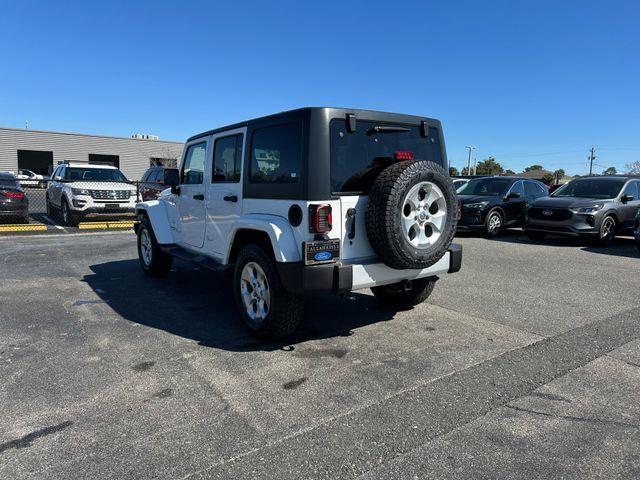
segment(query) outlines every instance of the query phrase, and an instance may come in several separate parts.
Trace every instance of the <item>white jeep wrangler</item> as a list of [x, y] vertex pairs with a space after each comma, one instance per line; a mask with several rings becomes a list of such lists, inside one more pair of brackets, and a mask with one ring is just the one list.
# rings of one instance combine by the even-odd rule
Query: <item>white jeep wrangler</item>
[[187, 141], [180, 167], [179, 183], [164, 191], [159, 199], [136, 204], [139, 261], [146, 275], [163, 276], [169, 272], [174, 257], [216, 270], [232, 270], [234, 297], [247, 328], [259, 338], [274, 339], [291, 334], [302, 320], [304, 293], [339, 293], [368, 288], [386, 306], [406, 309], [427, 299], [439, 275], [460, 270], [462, 247], [451, 243], [455, 232], [458, 212], [454, 187], [448, 175], [446, 155], [440, 122], [429, 118], [379, 112], [330, 108], [303, 108], [200, 133]]

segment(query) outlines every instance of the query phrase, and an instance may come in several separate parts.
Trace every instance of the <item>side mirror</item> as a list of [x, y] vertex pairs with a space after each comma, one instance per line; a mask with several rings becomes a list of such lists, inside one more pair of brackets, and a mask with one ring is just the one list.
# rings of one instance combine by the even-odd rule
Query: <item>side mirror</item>
[[175, 169], [165, 169], [164, 172], [163, 184], [166, 186], [170, 186], [173, 187], [179, 185], [179, 180], [178, 171]]
[[171, 193], [175, 195], [179, 195], [180, 193], [180, 186], [178, 185], [171, 185]]
[[627, 202], [635, 200], [633, 195], [623, 195], [621, 198], [621, 202], [623, 203], [627, 203]]
[[522, 197], [520, 196], [522, 195], [518, 192], [510, 192], [507, 198], [510, 199], [514, 199]]

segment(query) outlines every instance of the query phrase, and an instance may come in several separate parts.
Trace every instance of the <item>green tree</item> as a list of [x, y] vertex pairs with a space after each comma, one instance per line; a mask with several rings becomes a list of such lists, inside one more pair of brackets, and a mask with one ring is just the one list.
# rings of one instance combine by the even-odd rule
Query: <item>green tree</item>
[[459, 173], [456, 167], [450, 166], [449, 169], [449, 175], [452, 176], [458, 176], [459, 174]]
[[560, 183], [560, 180], [565, 176], [565, 172], [563, 169], [559, 169], [553, 172], [553, 174], [554, 180], [556, 185]]
[[508, 175], [511, 176], [516, 175], [516, 172], [512, 171], [514, 170], [508, 169], [504, 171], [504, 175]]
[[555, 180], [555, 179], [554, 175], [550, 173], [546, 173], [541, 179], [541, 181], [545, 184], [549, 186], [553, 184]]
[[615, 167], [611, 166], [604, 170], [602, 174], [605, 175], [615, 175], [617, 174], [617, 170]]
[[496, 161], [494, 157], [490, 157], [481, 161], [477, 164], [476, 173], [479, 175], [497, 175], [503, 173], [503, 167], [498, 163]]
[[472, 175], [473, 173], [473, 167], [469, 168], [465, 167], [463, 167], [460, 173], [460, 175], [466, 176], [467, 175]]
[[536, 164], [530, 166], [525, 168], [525, 172], [533, 171], [538, 170], [542, 170], [544, 169], [543, 166]]

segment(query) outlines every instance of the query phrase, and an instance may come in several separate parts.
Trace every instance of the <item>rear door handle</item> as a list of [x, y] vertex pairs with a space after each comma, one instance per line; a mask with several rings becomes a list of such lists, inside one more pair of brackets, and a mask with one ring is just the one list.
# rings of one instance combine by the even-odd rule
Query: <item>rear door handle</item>
[[224, 196], [223, 199], [225, 201], [233, 202], [237, 202], [238, 200], [238, 199], [237, 195], [226, 195], [228, 196]]
[[197, 194], [193, 196], [194, 199], [199, 200], [204, 200], [205, 197], [204, 194]]

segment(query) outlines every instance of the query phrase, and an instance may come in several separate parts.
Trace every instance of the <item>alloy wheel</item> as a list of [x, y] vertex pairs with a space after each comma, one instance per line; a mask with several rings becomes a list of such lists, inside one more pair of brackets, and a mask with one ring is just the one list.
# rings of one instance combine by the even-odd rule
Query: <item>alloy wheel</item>
[[241, 274], [240, 287], [240, 291], [246, 314], [253, 321], [260, 323], [265, 320], [269, 312], [271, 297], [268, 281], [265, 273], [259, 264], [252, 262], [248, 262], [244, 267]]
[[445, 226], [447, 217], [445, 196], [440, 188], [432, 182], [420, 182], [411, 188], [403, 201], [402, 217], [403, 223], [403, 232], [407, 241], [416, 248], [426, 248], [436, 243], [441, 236]]
[[145, 228], [143, 228], [140, 233], [140, 254], [145, 266], [150, 268], [152, 261], [152, 244], [150, 236], [148, 230]]

